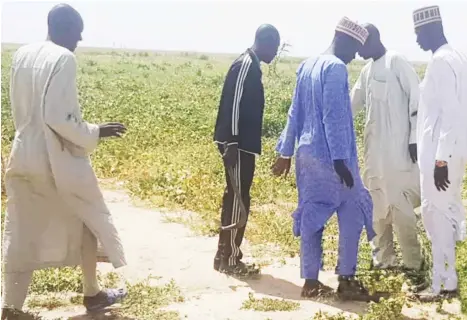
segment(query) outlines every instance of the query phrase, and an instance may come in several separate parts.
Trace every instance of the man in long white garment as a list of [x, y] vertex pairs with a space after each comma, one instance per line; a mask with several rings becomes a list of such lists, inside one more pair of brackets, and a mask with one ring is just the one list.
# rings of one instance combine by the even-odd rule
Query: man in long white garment
[[400, 244], [405, 269], [419, 270], [422, 264], [421, 249], [417, 235], [416, 216], [413, 209], [420, 206], [420, 196], [419, 173], [417, 162], [416, 125], [419, 100], [419, 78], [410, 63], [398, 53], [385, 48], [381, 41], [378, 29], [372, 23], [363, 26], [369, 31], [369, 37], [359, 52], [360, 57], [371, 60], [364, 67], [352, 91], [352, 109], [354, 117], [365, 106], [364, 153], [364, 182], [371, 194], [374, 205], [373, 219], [376, 236], [372, 242], [373, 248], [373, 267], [383, 269], [397, 267], [393, 237], [394, 230]]
[[422, 215], [425, 228], [432, 245], [433, 269], [432, 287], [417, 295], [422, 301], [431, 301], [444, 297], [451, 297], [457, 295], [458, 281], [455, 266], [456, 242], [465, 239], [465, 222], [466, 214], [461, 200], [462, 184], [467, 158], [467, 56], [449, 45], [444, 34], [439, 6], [431, 6], [414, 11], [413, 16], [417, 42], [423, 51], [432, 51], [432, 58], [427, 67], [424, 79], [421, 84], [421, 96], [417, 129], [418, 152], [421, 181]]
[[3, 239], [3, 261], [4, 265], [2, 319], [13, 319], [22, 309], [27, 293], [33, 271], [44, 268], [81, 265], [84, 278], [84, 305], [88, 311], [95, 311], [120, 301], [127, 293], [121, 289], [100, 289], [97, 279], [96, 270], [98, 258], [98, 240], [103, 247], [107, 259], [116, 268], [126, 265], [123, 249], [109, 211], [104, 202], [89, 156], [103, 137], [118, 137], [125, 132], [125, 127], [118, 123], [95, 125], [83, 121], [77, 95], [75, 50], [83, 29], [83, 22], [78, 12], [68, 5], [58, 5], [51, 10], [48, 16], [48, 41], [22, 46], [13, 56], [10, 89], [11, 108], [16, 132], [5, 177], [7, 197], [7, 209]]

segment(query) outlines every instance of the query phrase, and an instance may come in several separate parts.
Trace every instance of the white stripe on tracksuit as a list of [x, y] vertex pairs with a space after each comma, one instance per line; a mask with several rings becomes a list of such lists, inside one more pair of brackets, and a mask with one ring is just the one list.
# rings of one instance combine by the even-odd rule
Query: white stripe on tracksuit
[[[230, 266], [236, 265], [237, 261], [236, 260], [239, 254], [239, 248], [236, 244], [235, 241], [237, 234], [237, 229], [233, 229], [230, 233], [231, 239], [230, 239], [232, 251], [228, 262]], [[234, 192], [232, 211], [231, 220], [231, 224], [238, 222], [240, 214], [240, 208], [239, 201], [242, 201], [242, 199], [238, 199], [237, 194]], [[234, 175], [233, 179], [237, 186], [241, 195], [242, 190], [241, 189], [241, 161], [240, 152], [238, 152], [238, 158], [237, 163], [234, 168]]]
[[[243, 92], [244, 83], [251, 64], [252, 64], [252, 60], [249, 54], [245, 54], [237, 77], [232, 108], [232, 136], [239, 136], [239, 124], [240, 104]], [[236, 260], [239, 254], [239, 247], [236, 245], [235, 241], [237, 234], [237, 229], [235, 229], [230, 232], [230, 243], [232, 251], [228, 261], [229, 265], [236, 265], [237, 261]], [[234, 192], [231, 220], [231, 224], [237, 223], [240, 216], [240, 208], [239, 201], [241, 201]], [[240, 153], [239, 151], [237, 163], [233, 170], [234, 174], [233, 180], [234, 180], [241, 194], [241, 166]]]
[[238, 123], [239, 121], [239, 115], [240, 103], [242, 96], [243, 92], [243, 88], [246, 77], [252, 62], [252, 60], [249, 54], [245, 54], [240, 69], [237, 79], [236, 83], [233, 103], [232, 112], [232, 135], [236, 137], [239, 133]]

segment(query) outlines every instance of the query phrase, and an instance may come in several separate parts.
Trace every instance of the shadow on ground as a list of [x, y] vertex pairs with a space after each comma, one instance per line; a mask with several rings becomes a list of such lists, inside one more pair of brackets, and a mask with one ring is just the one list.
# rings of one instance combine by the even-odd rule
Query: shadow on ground
[[[94, 312], [89, 314], [84, 311], [82, 314], [77, 315], [65, 318], [71, 320], [136, 320], [136, 318], [132, 318], [124, 316], [117, 315], [112, 313], [110, 309], [105, 309], [98, 312]], [[17, 312], [12, 313], [8, 313], [6, 316], [6, 320], [43, 320], [39, 312], [29, 313], [31, 312]]]
[[95, 312], [91, 314], [86, 314], [78, 315], [71, 317], [68, 318], [68, 320], [136, 320], [136, 318], [131, 318], [129, 317], [112, 314], [109, 310], [104, 310], [99, 312]]
[[293, 283], [283, 279], [280, 279], [268, 274], [263, 274], [257, 279], [245, 279], [243, 280], [254, 292], [262, 294], [276, 297], [291, 300], [308, 301], [312, 301], [330, 306], [336, 308], [341, 309], [342, 311], [360, 314], [366, 313], [367, 303], [361, 302], [345, 302], [332, 297], [325, 299], [321, 298], [317, 299], [309, 299], [301, 297], [301, 287]]

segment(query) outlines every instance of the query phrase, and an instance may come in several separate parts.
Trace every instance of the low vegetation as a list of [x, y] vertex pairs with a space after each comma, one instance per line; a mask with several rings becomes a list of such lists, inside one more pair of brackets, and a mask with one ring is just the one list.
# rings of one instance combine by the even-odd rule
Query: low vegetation
[[253, 293], [249, 293], [248, 299], [242, 303], [242, 309], [258, 311], [294, 311], [300, 309], [300, 304], [292, 301], [288, 301], [284, 299], [280, 299], [264, 298], [259, 299], [254, 297]]
[[[156, 206], [168, 208], [180, 208], [197, 213], [200, 222], [190, 220], [191, 227], [204, 235], [215, 235], [219, 222], [219, 213], [224, 184], [224, 172], [212, 138], [219, 96], [227, 69], [233, 57], [219, 57], [186, 53], [166, 55], [151, 52], [133, 53], [120, 51], [78, 52], [79, 67], [78, 74], [79, 97], [85, 119], [91, 122], [120, 121], [129, 128], [124, 139], [103, 141], [91, 158], [99, 178], [111, 178], [122, 182], [133, 196], [149, 201]], [[295, 82], [295, 71], [300, 59], [284, 58], [270, 70], [265, 67], [263, 80], [266, 94], [266, 105], [263, 134], [264, 154], [258, 159], [252, 194], [253, 202], [251, 218], [246, 237], [253, 243], [278, 248], [274, 255], [293, 256], [298, 255], [299, 243], [292, 235], [290, 216], [295, 207], [297, 196], [293, 172], [287, 179], [274, 178], [269, 171], [275, 157], [274, 147], [285, 122]], [[401, 289], [404, 279], [402, 275], [369, 273], [370, 248], [363, 234], [359, 263], [359, 272], [367, 284], [374, 289], [390, 290], [394, 294], [391, 299], [369, 306], [368, 319], [398, 319], [402, 306], [407, 303]], [[153, 287], [146, 284], [128, 285], [134, 296], [121, 309], [125, 316], [134, 316], [139, 319], [171, 319], [171, 313], [161, 312], [160, 308], [182, 298], [174, 283], [165, 286]], [[53, 292], [80, 292], [82, 286], [79, 268], [66, 268], [59, 270], [36, 271], [30, 292], [41, 294]], [[2, 48], [2, 94], [1, 98], [2, 144], [1, 150], [2, 162], [8, 158], [14, 135], [9, 98], [9, 68], [12, 52], [12, 48]], [[338, 231], [336, 221], [331, 219], [325, 233], [325, 268], [333, 268], [336, 262]], [[467, 243], [462, 243], [459, 247], [457, 260], [463, 310], [467, 312]], [[251, 296], [245, 304], [251, 308], [267, 309], [269, 305], [283, 304], [282, 308], [293, 308], [294, 303], [259, 300]], [[355, 82], [362, 64], [354, 63], [349, 66], [350, 84]], [[360, 151], [364, 119], [361, 114], [355, 121]], [[420, 234], [429, 261], [429, 246], [422, 228]], [[44, 306], [60, 305], [57, 301], [49, 300]], [[5, 198], [2, 182], [2, 205]], [[425, 68], [417, 67], [422, 76]]]

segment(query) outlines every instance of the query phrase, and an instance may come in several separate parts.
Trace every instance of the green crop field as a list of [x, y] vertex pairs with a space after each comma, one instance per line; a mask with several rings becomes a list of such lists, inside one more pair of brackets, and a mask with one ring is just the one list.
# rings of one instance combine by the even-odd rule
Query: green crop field
[[[123, 139], [103, 141], [92, 157], [94, 167], [99, 178], [107, 178], [122, 182], [133, 196], [150, 201], [156, 206], [174, 209], [184, 209], [196, 212], [201, 219], [185, 221], [195, 230], [203, 234], [214, 235], [219, 223], [219, 213], [224, 184], [224, 173], [218, 152], [212, 141], [213, 130], [220, 93], [225, 75], [234, 56], [221, 56], [185, 53], [127, 52], [126, 51], [84, 50], [77, 52], [79, 97], [85, 120], [96, 123], [114, 121], [123, 122], [129, 128]], [[247, 237], [252, 243], [270, 245], [285, 255], [292, 256], [298, 254], [298, 240], [292, 236], [290, 216], [295, 207], [297, 197], [294, 174], [286, 179], [271, 176], [270, 168], [275, 158], [274, 147], [285, 122], [295, 82], [295, 71], [301, 59], [282, 58], [273, 67], [263, 66], [263, 82], [265, 87], [266, 105], [263, 133], [263, 155], [258, 159], [255, 179], [252, 191], [252, 210], [250, 223], [247, 229]], [[363, 236], [359, 267], [366, 282], [376, 288], [390, 288], [394, 293], [394, 299], [372, 306], [371, 315], [398, 309], [405, 301], [400, 293], [401, 281], [399, 275], [384, 277], [384, 281], [375, 281], [381, 274], [366, 272], [370, 258], [369, 244]], [[9, 103], [9, 68], [13, 47], [2, 47], [2, 144], [1, 153], [4, 164], [8, 157], [14, 132]], [[336, 261], [337, 229], [334, 219], [326, 230], [325, 251], [325, 260], [327, 268], [333, 268]], [[467, 244], [463, 243], [458, 249], [458, 264], [461, 286], [463, 309], [467, 311]], [[350, 84], [355, 82], [362, 64], [354, 63], [349, 66]], [[361, 114], [355, 122], [360, 150], [363, 125]], [[426, 239], [420, 229], [427, 254], [430, 250]], [[425, 66], [417, 66], [417, 70], [422, 77]]]

